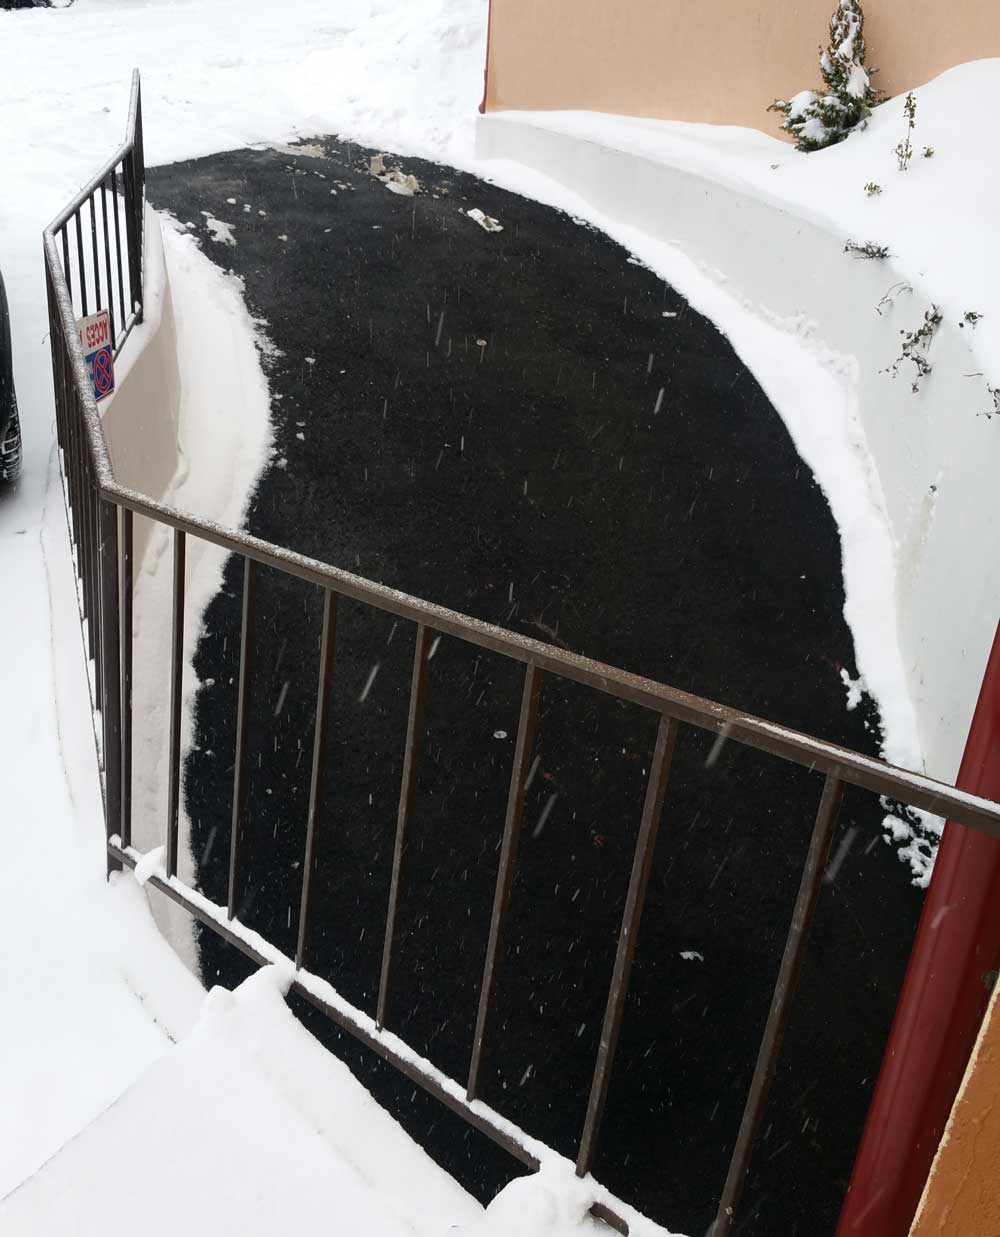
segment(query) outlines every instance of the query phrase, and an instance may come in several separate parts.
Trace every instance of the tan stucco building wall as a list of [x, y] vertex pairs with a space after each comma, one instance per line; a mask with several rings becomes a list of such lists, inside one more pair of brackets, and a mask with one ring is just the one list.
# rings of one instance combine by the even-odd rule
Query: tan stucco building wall
[[995, 989], [991, 1004], [934, 1164], [910, 1237], [996, 1237], [1000, 1232], [1000, 984]]
[[[641, 116], [750, 126], [777, 133], [779, 117], [765, 111], [774, 98], [819, 86], [818, 49], [828, 41], [828, 23], [837, 0], [576, 0], [490, 0], [490, 26], [485, 109], [585, 109]], [[1000, 3], [988, 0], [868, 0], [864, 5], [868, 64], [878, 69], [874, 84], [891, 95], [922, 84], [954, 64], [1000, 54]]]

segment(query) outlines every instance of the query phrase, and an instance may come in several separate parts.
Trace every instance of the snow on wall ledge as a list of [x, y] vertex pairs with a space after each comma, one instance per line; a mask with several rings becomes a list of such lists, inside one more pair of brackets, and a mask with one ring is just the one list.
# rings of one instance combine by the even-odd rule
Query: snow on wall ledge
[[[116, 390], [102, 418], [113, 469], [119, 482], [160, 501], [168, 494], [180, 462], [178, 435], [181, 383], [178, 362], [173, 300], [165, 260], [159, 217], [147, 206], [145, 225], [143, 318], [126, 341], [116, 363]], [[135, 559], [141, 563], [153, 529], [149, 521], [139, 518], [135, 523]]]
[[[479, 118], [476, 155], [495, 162], [498, 181], [510, 181], [515, 165], [533, 169], [555, 187], [545, 197], [564, 205], [566, 188], [587, 204], [586, 215], [646, 260], [726, 332], [785, 420], [798, 448], [826, 493], [842, 535], [847, 620], [853, 633], [859, 671], [881, 710], [886, 758], [952, 781], [956, 775], [1000, 609], [1000, 519], [993, 496], [1000, 469], [1000, 432], [983, 413], [992, 404], [964, 330], [945, 319], [930, 350], [934, 372], [914, 395], [908, 366], [895, 379], [887, 369], [900, 354], [900, 330], [918, 327], [929, 304], [914, 272], [894, 269], [891, 262], [859, 261], [844, 252], [846, 235], [745, 187], [723, 184], [703, 167], [695, 171], [597, 142], [585, 134], [587, 115], [499, 113]], [[813, 353], [815, 386], [791, 383], [781, 373], [794, 350], [776, 359], [752, 337], [768, 328], [784, 333], [788, 344]], [[898, 288], [895, 300], [874, 312], [889, 288], [912, 283], [917, 292]], [[822, 425], [840, 399], [839, 426]], [[841, 391], [831, 402], [830, 381]]]

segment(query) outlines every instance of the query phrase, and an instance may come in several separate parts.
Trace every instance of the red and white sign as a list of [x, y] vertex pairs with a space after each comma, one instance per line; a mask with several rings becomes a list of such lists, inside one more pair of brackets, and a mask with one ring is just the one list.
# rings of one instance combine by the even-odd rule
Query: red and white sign
[[81, 346], [86, 362], [95, 400], [99, 401], [114, 393], [113, 341], [108, 310], [102, 310], [77, 321], [77, 325]]

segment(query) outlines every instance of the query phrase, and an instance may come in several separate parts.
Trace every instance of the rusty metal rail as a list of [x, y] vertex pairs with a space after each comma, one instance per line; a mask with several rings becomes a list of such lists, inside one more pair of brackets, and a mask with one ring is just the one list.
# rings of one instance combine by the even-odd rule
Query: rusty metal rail
[[[489, 1052], [496, 973], [501, 961], [511, 885], [515, 874], [524, 797], [538, 722], [538, 696], [545, 675], [566, 679], [650, 710], [660, 719], [592, 1081], [575, 1159], [578, 1175], [589, 1174], [597, 1151], [674, 745], [682, 725], [694, 726], [825, 775], [815, 822], [754, 1072], [711, 1237], [726, 1237], [732, 1230], [791, 1008], [845, 785], [856, 786], [1000, 837], [1000, 805], [830, 743], [463, 615], [163, 504], [116, 482], [76, 331], [76, 313], [101, 304], [100, 236], [103, 231], [105, 294], [120, 290], [115, 338], [119, 348], [141, 312], [144, 181], [139, 78], [134, 74], [127, 141], [44, 233], [58, 439], [80, 583], [81, 615], [95, 669], [95, 705], [102, 723], [102, 771], [109, 871], [136, 864], [131, 841], [133, 516], [137, 514], [174, 529], [168, 803], [165, 868], [149, 882], [257, 963], [282, 960], [276, 949], [241, 924], [234, 913], [241, 847], [248, 829], [246, 759], [255, 629], [256, 576], [261, 565], [307, 582], [323, 592], [323, 623], [309, 802], [297, 938], [294, 988], [324, 1013], [526, 1164], [537, 1168], [541, 1145], [478, 1100], [482, 1065]], [[523, 694], [469, 1072], [464, 1085], [441, 1074], [384, 1028], [391, 1001], [398, 904], [404, 881], [407, 832], [420, 757], [430, 641], [441, 633], [524, 664]], [[416, 644], [378, 996], [374, 1017], [354, 1008], [308, 969], [311, 880], [323, 780], [338, 602], [342, 596], [416, 624]], [[181, 695], [186, 547], [192, 536], [243, 558], [244, 576], [228, 906], [216, 906], [177, 879]], [[631, 1207], [597, 1186], [594, 1213], [624, 1233]], [[107, 197], [116, 203], [122, 192], [126, 262], [123, 267], [117, 208], [109, 231]], [[82, 218], [89, 203], [92, 249], [89, 267], [84, 257]], [[123, 296], [126, 269], [130, 300]]]

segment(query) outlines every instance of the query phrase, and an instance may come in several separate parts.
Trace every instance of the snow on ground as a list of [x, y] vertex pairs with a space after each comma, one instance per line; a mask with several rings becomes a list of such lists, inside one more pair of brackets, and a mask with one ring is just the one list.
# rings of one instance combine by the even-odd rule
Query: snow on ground
[[[485, 43], [486, 0], [212, 0], [78, 0], [70, 9], [0, 12], [0, 62], [4, 83], [0, 255], [13, 317], [14, 364], [24, 423], [25, 470], [18, 492], [0, 498], [0, 646], [5, 652], [0, 737], [6, 772], [1, 824], [4, 859], [0, 903], [0, 939], [5, 941], [0, 1056], [9, 1066], [0, 1080], [0, 1195], [14, 1187], [153, 1066], [134, 1096], [150, 1089], [194, 1021], [202, 993], [155, 933], [140, 892], [129, 877], [105, 885], [92, 740], [60, 490], [53, 453], [53, 420], [40, 235], [43, 226], [122, 139], [130, 67], [143, 69], [146, 153], [154, 164], [245, 145], [338, 131], [389, 150], [432, 157], [487, 176], [496, 169], [476, 164], [473, 138]], [[935, 146], [936, 155], [897, 175], [888, 150], [903, 133], [898, 100], [877, 111], [867, 132], [830, 151], [804, 156], [757, 132], [579, 116], [572, 121], [599, 136], [739, 183], [890, 246], [928, 295], [951, 314], [982, 313], [972, 340], [989, 381], [1000, 385], [1000, 286], [995, 229], [989, 226], [999, 187], [987, 110], [980, 101], [995, 94], [1000, 68], [993, 60], [955, 70], [918, 92], [917, 143]], [[533, 1195], [538, 1232], [578, 1221], [562, 1192], [547, 1192], [543, 1181]], [[292, 1070], [276, 1082], [283, 1104], [271, 1151], [294, 1122], [289, 1110], [319, 1064], [310, 1060], [307, 1074]], [[540, 180], [509, 168], [495, 178], [514, 190], [545, 189]], [[656, 248], [637, 234], [629, 244], [655, 268]], [[882, 184], [882, 194], [867, 198], [861, 187], [870, 180]], [[218, 996], [204, 1017], [222, 1017]], [[681, 263], [672, 275], [686, 293]], [[244, 1070], [266, 1070], [258, 1056]], [[263, 426], [257, 459], [267, 447]]]
[[[167, 499], [184, 509], [228, 527], [242, 526], [249, 496], [271, 447], [269, 394], [261, 360], [274, 350], [246, 309], [240, 279], [222, 272], [201, 253], [193, 237], [181, 226], [165, 218], [160, 230], [171, 293], [180, 385], [178, 439], [180, 462]], [[153, 523], [135, 586], [133, 702], [133, 841], [144, 852], [162, 841], [168, 801], [168, 694], [163, 670], [170, 643], [173, 557], [171, 528]], [[193, 735], [193, 704], [197, 686], [192, 661], [201, 632], [199, 617], [220, 588], [227, 553], [196, 538], [188, 538], [186, 564], [182, 745], [188, 751]], [[157, 900], [153, 907], [157, 922], [193, 973], [197, 967], [192, 921], [187, 913], [168, 900]], [[194, 865], [187, 842], [190, 830], [182, 798], [178, 872], [185, 881], [194, 882]], [[136, 327], [139, 347], [147, 324]], [[149, 232], [157, 226], [156, 216], [150, 215]]]
[[[890, 280], [911, 311], [899, 324], [914, 330], [926, 305], [934, 304], [970, 348], [960, 376], [982, 393], [971, 397], [987, 435], [997, 428], [990, 422], [1000, 411], [1000, 253], [990, 215], [1000, 187], [1000, 167], [982, 153], [995, 145], [991, 119], [976, 102], [992, 94], [1000, 77], [1000, 59], [961, 65], [914, 91], [917, 100], [913, 158], [901, 172], [893, 148], [906, 132], [901, 97], [877, 107], [866, 129], [827, 151], [806, 155], [767, 134], [751, 130], [580, 113], [509, 113], [512, 119], [700, 175], [746, 197], [755, 198], [855, 242], [886, 246], [892, 260]], [[771, 321], [759, 308], [742, 302], [727, 284], [726, 273], [699, 267], [680, 249], [614, 223], [539, 175], [532, 185], [515, 169], [513, 175], [532, 195], [568, 207], [628, 246], [725, 332], [783, 417], [799, 451], [823, 488], [841, 532], [846, 617], [854, 638], [859, 679], [844, 678], [849, 709], [864, 690], [879, 707], [884, 757], [907, 768], [924, 768], [924, 755], [898, 634], [903, 611], [896, 593], [908, 578], [906, 544], [898, 544], [888, 517], [882, 483], [858, 413], [862, 378], [856, 358], [831, 353], [808, 320]], [[887, 816], [886, 835], [912, 869], [915, 884], [927, 886], [943, 821], [917, 812], [918, 825]], [[779, 286], [785, 254], [772, 255]], [[922, 441], [914, 413], [914, 452]], [[493, 164], [503, 181], [510, 163]], [[969, 537], [968, 554], [982, 551]], [[955, 737], [960, 752], [965, 731]]]
[[271, 1237], [277, 1232], [324, 1231], [369, 1237], [431, 1237], [465, 1225], [474, 1233], [483, 1210], [396, 1127], [341, 1063], [327, 1054], [297, 1022], [284, 1003], [281, 974], [267, 966], [231, 993], [215, 988], [204, 1001], [197, 1023], [181, 1043], [162, 1051], [155, 1063], [56, 1156], [0, 1203], [0, 1230], [9, 1235], [56, 1233], [118, 1237], [135, 1232], [137, 1215], [145, 1237], [188, 1231], [196, 1213], [196, 1231]]
[[[902, 98], [892, 99], [875, 109], [866, 129], [829, 149], [805, 156], [784, 142], [752, 129], [613, 117], [591, 113], [546, 114], [544, 123], [705, 175], [779, 205], [793, 207], [802, 217], [839, 228], [855, 240], [886, 244], [925, 300], [935, 302], [953, 322], [970, 310], [984, 315], [970, 332], [970, 345], [991, 385], [1000, 385], [1000, 248], [991, 225], [1000, 188], [1000, 167], [994, 157], [996, 138], [992, 113], [981, 101], [994, 97], [1000, 80], [1000, 59], [985, 59], [956, 67], [914, 90], [917, 106], [912, 155], [907, 172], [900, 172], [892, 148], [906, 135]], [[868, 184], [878, 185], [879, 193], [865, 193]]]

